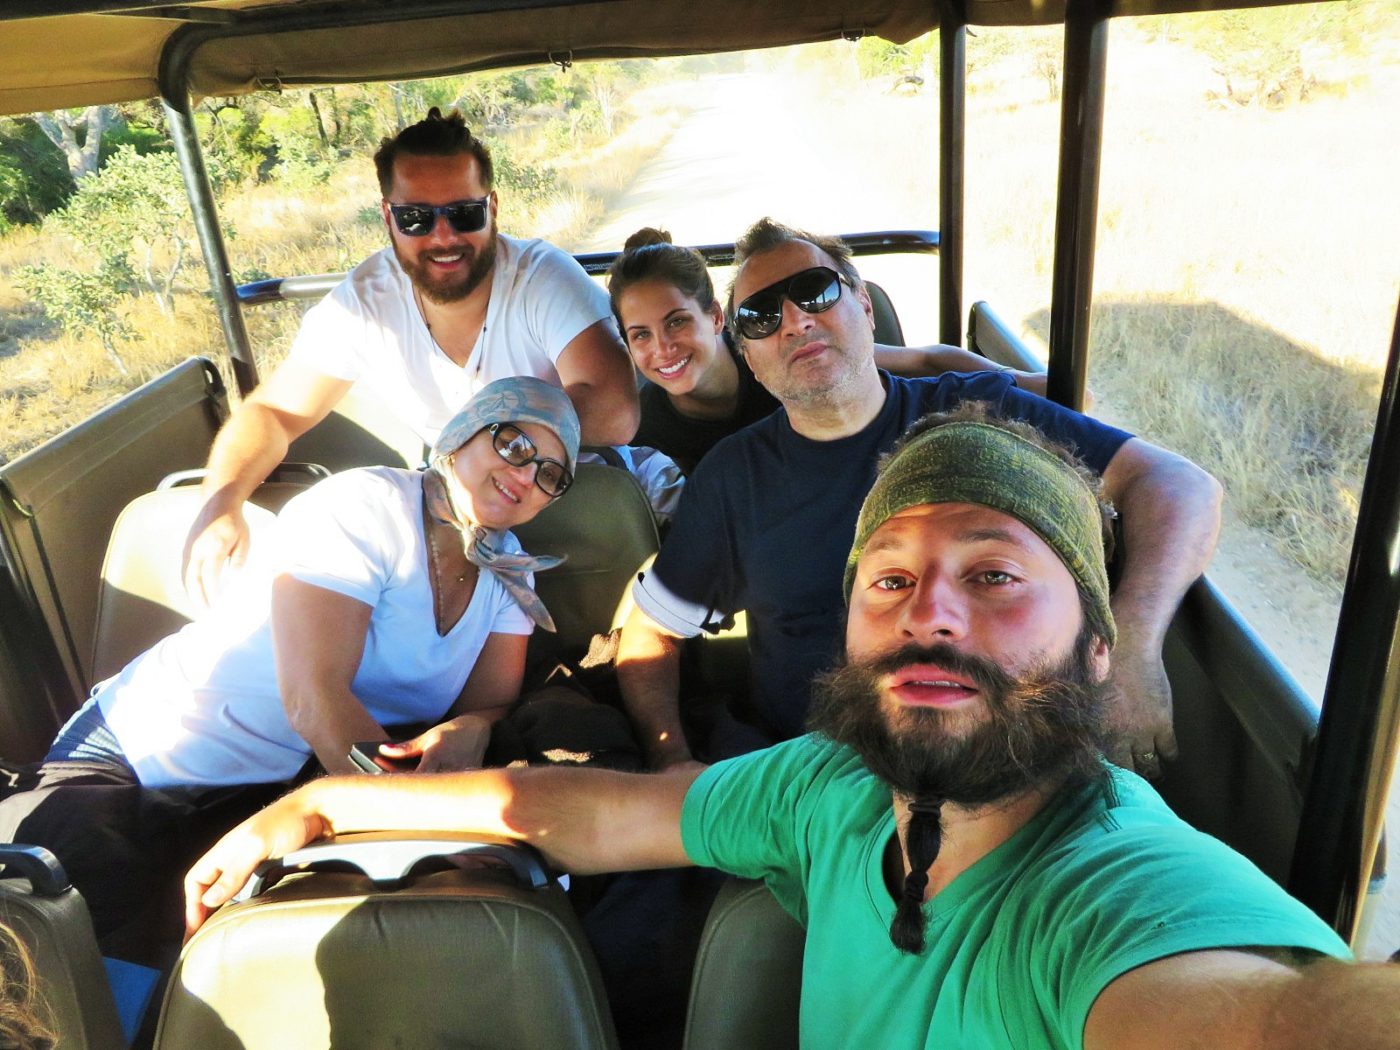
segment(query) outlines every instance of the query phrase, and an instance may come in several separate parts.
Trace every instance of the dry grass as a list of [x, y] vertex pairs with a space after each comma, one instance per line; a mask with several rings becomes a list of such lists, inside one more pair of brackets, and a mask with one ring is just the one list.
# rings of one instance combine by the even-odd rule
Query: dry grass
[[1162, 443], [1185, 452], [1225, 481], [1233, 511], [1242, 521], [1268, 531], [1293, 560], [1320, 580], [1340, 583], [1344, 576], [1375, 416], [1380, 377], [1375, 370], [1326, 360], [1309, 349], [1218, 304], [1147, 299], [1100, 300], [1094, 308], [1095, 380], [1097, 394], [1107, 402], [1127, 407], [1135, 427]]

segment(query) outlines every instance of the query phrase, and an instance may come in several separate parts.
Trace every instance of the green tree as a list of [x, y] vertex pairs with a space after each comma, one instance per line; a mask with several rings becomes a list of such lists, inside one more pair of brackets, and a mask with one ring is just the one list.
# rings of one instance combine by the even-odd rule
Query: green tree
[[[173, 307], [173, 288], [193, 243], [193, 230], [183, 183], [175, 156], [167, 152], [139, 155], [132, 146], [123, 146], [114, 153], [97, 175], [82, 181], [67, 206], [53, 217], [57, 226], [101, 259], [114, 259], [117, 264], [103, 272], [135, 274], [164, 314]], [[211, 165], [211, 180], [220, 184], [222, 172]]]
[[327, 182], [333, 167], [333, 157], [324, 127], [324, 122], [312, 91], [279, 96], [279, 105], [271, 106], [263, 113], [259, 122], [259, 135], [275, 150], [277, 181], [291, 187], [304, 189]]
[[0, 123], [0, 228], [11, 223], [36, 224], [47, 214], [60, 208], [74, 187], [63, 158], [33, 121], [26, 119], [2, 119]]
[[23, 267], [16, 271], [16, 284], [42, 307], [45, 312], [70, 333], [93, 332], [98, 336], [109, 359], [120, 374], [125, 377], [129, 371], [117, 347], [118, 340], [129, 340], [133, 334], [131, 327], [118, 314], [115, 308], [120, 288], [129, 281], [129, 273], [118, 257], [110, 256], [103, 259], [96, 270], [85, 272], [49, 266]]

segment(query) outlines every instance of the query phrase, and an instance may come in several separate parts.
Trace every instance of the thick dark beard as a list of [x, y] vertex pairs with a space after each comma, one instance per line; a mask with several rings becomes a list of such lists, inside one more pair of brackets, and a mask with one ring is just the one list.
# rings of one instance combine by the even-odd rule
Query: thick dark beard
[[497, 255], [497, 224], [493, 208], [490, 227], [490, 235], [485, 246], [478, 252], [470, 246], [464, 246], [464, 250], [473, 252], [468, 272], [459, 280], [451, 284], [434, 283], [430, 276], [430, 265], [424, 258], [428, 249], [410, 255], [397, 241], [393, 242], [393, 248], [399, 264], [421, 296], [434, 304], [443, 305], [460, 301], [470, 295], [493, 270]]
[[[987, 805], [1039, 786], [1094, 780], [1105, 775], [1100, 755], [1108, 731], [1103, 713], [1105, 688], [1092, 680], [1089, 665], [1090, 637], [1084, 632], [1064, 661], [1015, 680], [991, 660], [964, 654], [948, 645], [910, 646], [869, 661], [839, 665], [815, 680], [808, 727], [854, 749], [869, 769], [897, 793], [912, 798], [936, 798], [967, 807]], [[881, 705], [880, 677], [915, 663], [928, 663], [971, 678], [987, 702], [984, 720], [960, 734], [950, 732], [962, 715], [931, 708], [905, 708], [889, 719]]]

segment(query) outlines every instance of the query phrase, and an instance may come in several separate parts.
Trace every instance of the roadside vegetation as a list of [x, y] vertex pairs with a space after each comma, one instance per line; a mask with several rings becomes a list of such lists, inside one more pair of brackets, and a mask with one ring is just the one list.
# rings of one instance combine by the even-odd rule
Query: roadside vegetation
[[[460, 108], [493, 149], [504, 233], [544, 237], [569, 249], [590, 231], [642, 164], [665, 142], [677, 116], [672, 109], [639, 108], [636, 97], [659, 70], [644, 63], [602, 63], [579, 69], [533, 68], [412, 83], [343, 87], [203, 101], [196, 112], [236, 280], [346, 270], [385, 243], [370, 156], [381, 138], [435, 106]], [[157, 105], [144, 104], [0, 120], [0, 460], [12, 458], [193, 353], [226, 358], [180, 175]], [[247, 312], [250, 335], [268, 365], [286, 350], [301, 313], [294, 305]]]
[[[1199, 461], [1224, 481], [1232, 514], [1260, 530], [1315, 579], [1337, 591], [1345, 572], [1399, 283], [1393, 247], [1400, 234], [1400, 203], [1389, 184], [1400, 122], [1400, 0], [1352, 0], [1327, 6], [1113, 22], [1090, 382], [1104, 414]], [[825, 124], [852, 137], [840, 143], [767, 121], [765, 150], [840, 151], [828, 212], [811, 226], [846, 229], [836, 209], [846, 197], [880, 197], [907, 227], [936, 228], [936, 36], [898, 46], [874, 40], [739, 56], [504, 72], [421, 83], [327, 89], [203, 102], [199, 113], [237, 279], [345, 270], [383, 244], [369, 155], [380, 137], [435, 105], [459, 106], [496, 151], [505, 232], [545, 237], [569, 249], [586, 244], [705, 91], [701, 73], [770, 74], [776, 71], [822, 103]], [[53, 145], [60, 121], [0, 120], [0, 457], [15, 455], [191, 353], [225, 356], [182, 192], [157, 110], [141, 105], [104, 116], [98, 166], [80, 157], [91, 115], [71, 112], [68, 155]], [[969, 38], [966, 302], [985, 298], [1035, 345], [1048, 333], [1059, 109], [1058, 29], [975, 29]], [[287, 347], [301, 311], [284, 305], [247, 312], [254, 344], [269, 362]], [[758, 215], [725, 215], [729, 237]], [[637, 224], [666, 222], [663, 200]]]

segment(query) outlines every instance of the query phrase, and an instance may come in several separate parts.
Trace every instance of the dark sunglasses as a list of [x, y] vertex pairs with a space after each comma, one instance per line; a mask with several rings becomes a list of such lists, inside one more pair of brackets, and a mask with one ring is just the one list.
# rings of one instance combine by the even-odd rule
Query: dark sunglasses
[[783, 305], [785, 298], [807, 314], [817, 314], [827, 311], [840, 300], [842, 284], [850, 284], [846, 278], [830, 268], [818, 266], [801, 271], [761, 289], [740, 302], [734, 313], [734, 326], [744, 339], [761, 339], [772, 335], [781, 326]]
[[439, 216], [446, 218], [453, 230], [458, 233], [470, 233], [479, 231], [486, 226], [489, 197], [454, 201], [443, 205], [413, 204], [389, 204], [389, 210], [399, 231], [406, 236], [415, 237], [427, 236], [433, 229]]
[[521, 467], [533, 463], [537, 465], [533, 481], [544, 493], [552, 498], [562, 496], [572, 484], [573, 477], [564, 465], [555, 460], [538, 456], [536, 447], [527, 435], [510, 423], [495, 423], [486, 428], [491, 435], [494, 449], [506, 463], [515, 467]]

